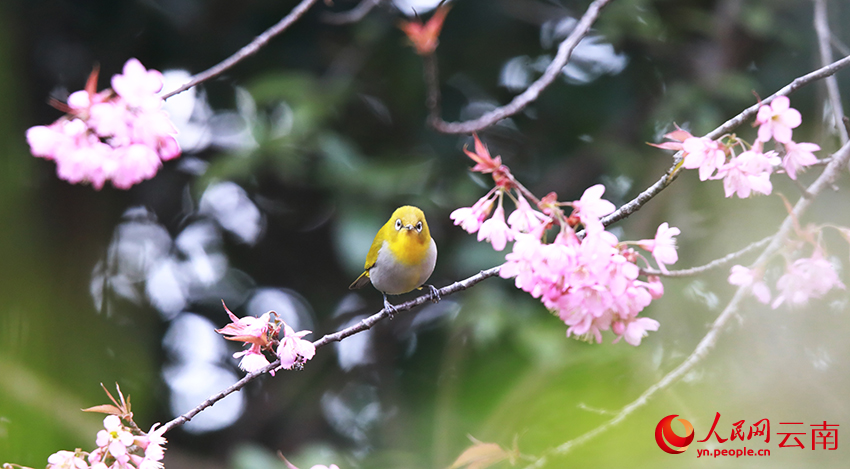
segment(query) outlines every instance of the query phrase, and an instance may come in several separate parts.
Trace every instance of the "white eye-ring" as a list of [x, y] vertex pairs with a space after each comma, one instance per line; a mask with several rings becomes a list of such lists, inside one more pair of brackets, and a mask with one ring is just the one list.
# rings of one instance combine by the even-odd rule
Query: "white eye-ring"
[[423, 225], [421, 221], [419, 221], [416, 225], [415, 227], [417, 231], [417, 232], [421, 232], [423, 228]]
[[395, 223], [395, 229], [397, 230], [401, 230], [403, 226], [403, 224], [401, 220], [399, 219], [397, 219]]

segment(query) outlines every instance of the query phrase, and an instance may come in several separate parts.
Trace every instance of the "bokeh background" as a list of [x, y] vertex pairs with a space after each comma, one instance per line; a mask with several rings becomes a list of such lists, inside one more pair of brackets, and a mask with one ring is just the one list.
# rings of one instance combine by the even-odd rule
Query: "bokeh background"
[[[179, 129], [184, 156], [167, 164], [156, 177], [127, 191], [66, 184], [55, 176], [55, 164], [29, 155], [23, 132], [60, 117], [46, 102], [82, 88], [94, 64], [101, 65], [101, 89], [130, 56], [166, 73], [168, 90], [225, 58], [288, 13], [295, 1], [158, 0], [128, 1], [8, 0], [0, 3], [0, 297], [0, 460], [41, 468], [58, 449], [92, 449], [103, 416], [78, 411], [107, 401], [99, 383], [131, 395], [136, 420], [143, 427], [168, 420], [242, 377], [230, 355], [239, 349], [212, 332], [227, 322], [221, 299], [240, 316], [274, 310], [296, 329], [311, 329], [317, 338], [379, 310], [382, 300], [376, 290], [348, 291], [376, 231], [397, 205], [414, 204], [424, 209], [441, 254], [431, 282], [439, 287], [500, 263], [504, 256], [451, 224], [450, 211], [471, 204], [488, 190], [488, 182], [467, 172], [470, 163], [461, 150], [470, 137], [441, 135], [427, 127], [422, 65], [396, 25], [414, 10], [427, 15], [434, 1], [386, 1], [356, 24], [331, 25], [326, 15], [355, 7], [356, 1], [321, 2], [290, 30], [223, 76], [167, 101]], [[299, 466], [336, 463], [342, 468], [446, 468], [470, 443], [468, 435], [534, 456], [602, 424], [690, 354], [732, 293], [726, 267], [699, 277], [665, 280], [666, 295], [643, 312], [662, 324], [636, 348], [607, 336], [601, 346], [565, 338], [565, 325], [507, 280], [493, 279], [320, 351], [304, 370], [258, 379], [167, 436], [166, 468], [281, 468], [278, 449]], [[818, 67], [811, 0], [615, 0], [605, 11], [562, 78], [524, 112], [481, 133], [483, 140], [534, 193], [572, 201], [593, 183], [606, 184], [606, 197], [619, 205], [659, 178], [672, 162], [669, 153], [646, 146], [678, 123], [702, 135], [798, 76]], [[671, 457], [654, 444], [654, 426], [665, 415], [678, 414], [692, 422], [701, 440], [720, 411], [719, 434], [729, 436], [733, 421], [771, 419], [771, 443], [745, 446], [772, 449], [772, 457], [712, 460], [701, 464], [719, 467], [847, 467], [843, 425], [850, 425], [847, 292], [837, 291], [803, 309], [771, 309], [749, 300], [700, 366], [615, 428], [546, 467], [683, 467], [696, 458], [695, 450]], [[470, 118], [507, 101], [535, 77], [588, 2], [568, 0], [458, 0], [448, 16], [438, 52], [446, 119]], [[786, 212], [779, 196], [724, 200], [721, 184], [687, 173], [635, 215], [611, 228], [623, 239], [650, 238], [663, 220], [681, 228], [678, 268], [700, 265], [772, 233]], [[794, 139], [818, 142], [827, 153], [837, 148], [820, 83], [791, 96], [805, 118]], [[780, 422], [840, 424], [838, 451], [780, 449]], [[820, 199], [804, 222], [850, 225], [846, 178]], [[828, 3], [838, 57], [847, 53], [850, 5], [834, 0]], [[848, 246], [829, 230], [824, 238], [835, 263], [847, 267]], [[800, 190], [785, 180], [774, 188], [794, 201]], [[837, 75], [844, 95], [850, 94], [850, 71]], [[697, 448], [741, 448], [745, 444], [726, 442]], [[774, 281], [782, 272], [782, 259], [767, 273]], [[746, 125], [737, 132], [752, 140], [755, 131]]]

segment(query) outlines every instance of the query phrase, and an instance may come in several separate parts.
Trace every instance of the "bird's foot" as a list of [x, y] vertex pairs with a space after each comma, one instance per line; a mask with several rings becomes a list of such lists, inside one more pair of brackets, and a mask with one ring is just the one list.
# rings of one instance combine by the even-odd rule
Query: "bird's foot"
[[441, 296], [438, 289], [434, 286], [429, 284], [428, 285], [424, 285], [429, 288], [431, 296], [431, 301], [434, 303], [441, 301]]
[[395, 315], [398, 312], [396, 308], [391, 304], [389, 302], [385, 294], [384, 296], [384, 309], [388, 314], [390, 319], [393, 319]]

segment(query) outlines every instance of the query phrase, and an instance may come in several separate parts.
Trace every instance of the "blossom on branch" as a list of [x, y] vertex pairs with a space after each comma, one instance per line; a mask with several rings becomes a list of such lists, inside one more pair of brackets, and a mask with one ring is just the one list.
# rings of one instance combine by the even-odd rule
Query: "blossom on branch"
[[689, 169], [699, 169], [699, 177], [701, 181], [705, 181], [711, 177], [717, 169], [721, 167], [726, 161], [726, 148], [719, 142], [703, 137], [690, 137], [684, 141], [682, 146], [685, 153], [682, 167]]
[[778, 96], [768, 105], [763, 105], [759, 108], [756, 119], [756, 125], [759, 125], [758, 134], [758, 140], [762, 142], [767, 142], [772, 138], [777, 141], [784, 144], [790, 142], [792, 138], [792, 130], [801, 124], [801, 114], [795, 109], [790, 107], [790, 99], [786, 96]]
[[109, 180], [115, 188], [125, 189], [154, 176], [165, 161], [180, 156], [180, 149], [175, 136], [177, 131], [162, 107], [163, 101], [157, 94], [162, 88], [162, 74], [155, 70], [148, 70], [136, 59], [130, 59], [124, 64], [123, 73], [112, 77], [112, 88], [96, 92], [98, 70], [93, 71], [84, 89], [70, 94], [67, 104], [54, 103], [67, 114], [49, 126], [35, 126], [27, 130], [27, 140], [33, 155], [55, 161], [57, 165], [57, 176], [71, 183], [89, 183], [98, 191]]
[[735, 265], [731, 268], [728, 280], [729, 284], [740, 286], [749, 286], [751, 292], [760, 303], [767, 304], [770, 302], [771, 295], [770, 290], [762, 278], [763, 272], [747, 268], [740, 265]]
[[277, 350], [277, 355], [280, 359], [281, 363], [279, 369], [300, 369], [306, 361], [312, 359], [316, 351], [315, 347], [312, 342], [302, 339], [302, 337], [312, 333], [311, 331], [302, 331], [296, 332], [290, 327], [284, 323], [284, 336], [281, 340]]
[[47, 461], [48, 461], [47, 469], [88, 469], [89, 465], [85, 460], [82, 452], [78, 450], [74, 452], [63, 450], [61, 450], [49, 456]]
[[787, 271], [777, 282], [776, 286], [780, 293], [771, 305], [774, 309], [786, 302], [794, 306], [804, 305], [810, 298], [817, 298], [821, 297], [833, 288], [845, 289], [845, 285], [840, 280], [837, 273], [830, 262], [824, 258], [819, 248], [811, 258], [800, 258], [787, 267]]
[[669, 223], [665, 222], [658, 227], [655, 238], [651, 240], [642, 240], [638, 241], [638, 246], [651, 252], [657, 263], [661, 272], [668, 273], [666, 264], [672, 264], [678, 261], [678, 256], [676, 246], [676, 240], [673, 238], [681, 233], [680, 229], [675, 227], [669, 227]]
[[782, 165], [786, 172], [790, 178], [796, 180], [796, 176], [797, 172], [802, 170], [806, 167], [815, 164], [820, 160], [812, 152], [821, 150], [820, 146], [816, 144], [807, 142], [797, 143], [792, 140], [784, 144], [785, 150], [785, 154], [782, 160]]
[[755, 150], [748, 150], [733, 158], [721, 167], [714, 179], [723, 179], [724, 183], [725, 197], [731, 197], [734, 193], [740, 198], [747, 198], [754, 192], [769, 195], [772, 191], [771, 175], [775, 166], [779, 164], [780, 160], [775, 151], [770, 151], [766, 153], [762, 153]]

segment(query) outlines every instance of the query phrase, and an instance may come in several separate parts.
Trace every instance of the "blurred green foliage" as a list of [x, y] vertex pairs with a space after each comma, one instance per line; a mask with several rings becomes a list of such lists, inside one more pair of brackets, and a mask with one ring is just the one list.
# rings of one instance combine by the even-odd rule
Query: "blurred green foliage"
[[[322, 22], [323, 12], [350, 9], [355, 2], [321, 5], [263, 50], [204, 87], [213, 109], [234, 111], [245, 124], [254, 143], [237, 149], [208, 148], [187, 156], [205, 163], [203, 174], [188, 173], [173, 161], [154, 179], [128, 191], [71, 186], [55, 177], [53, 163], [28, 156], [23, 135], [27, 127], [58, 118], [45, 99], [81, 88], [94, 62], [102, 65], [101, 85], [131, 56], [152, 68], [200, 71], [220, 61], [285, 15], [294, 3], [269, 1], [77, 2], [66, 0], [10, 1], [0, 5], [0, 88], [0, 162], [0, 267], [0, 460], [40, 467], [56, 449], [92, 448], [100, 417], [75, 410], [106, 402], [98, 383], [119, 383], [132, 398], [141, 427], [172, 418], [161, 368], [168, 360], [161, 341], [168, 324], [150, 305], [117, 300], [106, 314], [90, 297], [92, 269], [104, 257], [115, 228], [127, 207], [148, 206], [173, 236], [182, 231], [204, 190], [217, 181], [234, 181], [244, 188], [269, 220], [263, 237], [252, 247], [229, 240], [223, 246], [231, 264], [257, 284], [296, 290], [313, 307], [317, 336], [338, 329], [346, 321], [380, 308], [380, 294], [368, 289], [353, 296], [345, 289], [360, 269], [373, 234], [395, 207], [409, 202], [424, 208], [441, 255], [432, 281], [439, 287], [499, 263], [503, 257], [450, 223], [449, 212], [470, 205], [488, 190], [488, 181], [469, 174], [470, 161], [460, 151], [471, 139], [438, 134], [427, 127], [422, 65], [395, 26], [402, 15], [385, 4], [354, 25], [334, 26]], [[565, 325], [505, 279], [490, 279], [435, 306], [397, 319], [370, 332], [372, 362], [345, 371], [328, 346], [303, 371], [257, 381], [244, 390], [248, 407], [237, 424], [208, 434], [170, 433], [166, 467], [283, 468], [275, 453], [279, 450], [300, 467], [336, 463], [342, 468], [445, 468], [470, 444], [467, 435], [510, 448], [515, 438], [525, 458], [542, 453], [602, 424], [689, 355], [718, 312], [705, 299], [714, 296], [722, 308], [732, 291], [723, 268], [702, 278], [665, 281], [666, 295], [644, 313], [663, 324], [636, 349], [624, 343], [593, 345], [565, 338]], [[604, 10], [595, 30], [629, 59], [625, 70], [581, 86], [557, 82], [522, 114], [480, 133], [489, 146], [536, 195], [557, 191], [561, 200], [573, 200], [594, 183], [605, 181], [610, 199], [622, 204], [657, 179], [671, 163], [668, 154], [648, 146], [676, 124], [705, 133], [799, 75], [818, 66], [809, 0], [616, 0]], [[614, 429], [546, 467], [680, 467], [693, 453], [672, 457], [656, 449], [652, 432], [662, 416], [681, 413], [703, 432], [718, 411], [727, 429], [735, 419], [847, 423], [847, 298], [836, 294], [803, 311], [771, 310], [749, 303], [704, 364]], [[586, 1], [463, 0], [449, 14], [438, 51], [446, 120], [469, 117], [472, 102], [490, 106], [508, 101], [513, 94], [497, 84], [502, 65], [514, 56], [551, 54], [540, 43], [542, 24], [585, 11]], [[769, 234], [786, 213], [778, 198], [723, 199], [719, 182], [700, 183], [693, 173], [687, 174], [619, 228], [626, 239], [650, 238], [663, 220], [681, 228], [679, 266], [700, 265]], [[842, 466], [841, 452], [779, 451], [768, 460], [711, 461], [719, 467]], [[833, 151], [837, 139], [820, 131], [822, 88], [811, 86], [791, 98], [805, 118], [799, 135]], [[846, 205], [846, 194], [827, 194], [812, 218], [848, 224], [848, 215], [829, 208]], [[340, 428], [324, 406], [329, 396], [351, 396], [352, 425]], [[846, 44], [850, 10], [844, 2], [829, 1], [833, 33]], [[195, 304], [192, 310], [222, 326], [225, 317], [215, 305]], [[795, 186], [779, 183], [777, 190], [795, 198]], [[846, 96], [850, 79], [845, 71], [838, 78]], [[369, 420], [369, 402], [378, 406], [377, 419]], [[846, 261], [846, 246], [835, 243], [842, 261]]]

